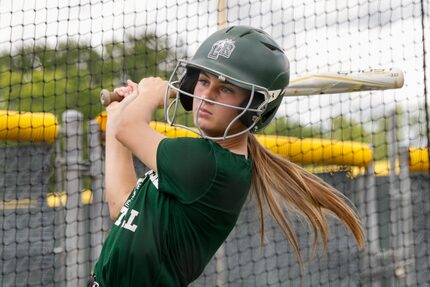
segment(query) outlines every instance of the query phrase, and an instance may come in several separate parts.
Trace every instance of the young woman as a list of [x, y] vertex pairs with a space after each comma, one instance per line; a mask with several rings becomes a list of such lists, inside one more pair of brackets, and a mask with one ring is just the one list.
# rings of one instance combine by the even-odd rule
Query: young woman
[[[327, 211], [336, 215], [352, 233], [361, 248], [364, 243], [364, 235], [358, 217], [340, 193], [315, 176], [285, 159], [271, 153], [258, 143], [252, 133], [265, 127], [272, 119], [281, 103], [284, 90], [289, 82], [289, 63], [283, 51], [269, 35], [260, 30], [244, 26], [236, 26], [218, 31], [207, 38], [190, 61], [180, 61], [169, 82], [156, 78], [145, 78], [138, 84], [129, 81], [128, 86], [116, 89], [117, 93], [124, 97], [123, 101], [113, 103], [107, 108], [108, 118], [106, 136], [106, 197], [114, 224], [95, 267], [90, 286], [185, 286], [197, 278], [234, 226], [250, 190], [256, 194], [261, 221], [261, 238], [265, 237], [263, 214], [267, 208], [293, 247], [302, 265], [302, 259], [293, 228], [284, 211], [286, 206], [303, 214], [314, 229], [314, 246], [321, 239], [326, 248], [328, 237]], [[184, 127], [198, 133], [201, 138], [167, 138], [150, 128], [151, 115], [160, 105], [164, 105], [166, 118], [171, 125]], [[193, 115], [195, 129], [175, 123], [179, 104]], [[151, 169], [144, 178], [137, 179], [132, 162], [132, 153]]]

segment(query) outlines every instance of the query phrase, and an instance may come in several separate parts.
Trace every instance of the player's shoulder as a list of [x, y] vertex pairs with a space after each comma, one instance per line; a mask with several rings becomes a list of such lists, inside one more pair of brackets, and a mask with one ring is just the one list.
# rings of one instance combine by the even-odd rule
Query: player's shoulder
[[211, 164], [211, 162], [215, 161], [215, 157], [212, 145], [210, 144], [208, 140], [200, 138], [166, 138], [161, 141], [158, 148], [157, 155], [157, 162], [163, 163], [161, 162], [174, 162], [180, 165], [191, 165], [193, 166], [203, 164]]
[[208, 140], [201, 138], [195, 138], [185, 137], [181, 138], [164, 138], [160, 144], [162, 148], [169, 149], [173, 149], [179, 151], [183, 153], [189, 151], [194, 153], [199, 152], [206, 152], [212, 149], [212, 147], [209, 142]]
[[184, 144], [202, 145], [206, 145], [208, 144], [208, 140], [203, 138], [187, 137], [179, 137], [175, 138], [167, 138], [164, 140], [171, 142], [171, 143]]

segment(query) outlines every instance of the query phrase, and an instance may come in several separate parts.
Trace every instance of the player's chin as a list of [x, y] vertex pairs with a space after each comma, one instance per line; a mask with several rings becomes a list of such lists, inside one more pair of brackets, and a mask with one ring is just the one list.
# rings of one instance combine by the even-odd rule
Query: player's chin
[[206, 122], [202, 120], [199, 120], [198, 125], [196, 124], [197, 127], [201, 130], [207, 135], [211, 135], [216, 134], [216, 128], [212, 125], [211, 124]]
[[220, 128], [217, 125], [217, 124], [212, 121], [208, 121], [210, 120], [200, 118], [198, 121], [198, 126], [196, 123], [196, 127], [197, 125], [201, 131], [203, 131], [205, 135], [212, 137], [219, 137], [224, 135], [224, 129]]
[[202, 130], [206, 136], [215, 137], [220, 137], [236, 135], [240, 133], [243, 133], [246, 128], [247, 127], [241, 126], [236, 126], [230, 127], [230, 129], [225, 134], [227, 127], [228, 126], [224, 126], [221, 128], [218, 126], [212, 126], [206, 125], [202, 123], [200, 126], [200, 130]]

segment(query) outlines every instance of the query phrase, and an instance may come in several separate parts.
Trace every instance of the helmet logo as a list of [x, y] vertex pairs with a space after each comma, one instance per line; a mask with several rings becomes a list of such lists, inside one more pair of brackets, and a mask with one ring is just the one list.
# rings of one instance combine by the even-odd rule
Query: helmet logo
[[234, 41], [230, 39], [222, 39], [224, 40], [220, 40], [213, 44], [213, 45], [208, 55], [208, 57], [212, 59], [217, 60], [219, 56], [225, 57], [226, 58], [230, 58], [231, 55], [235, 47]]
[[278, 90], [268, 91], [268, 101], [269, 103], [273, 101], [278, 98], [278, 95], [279, 97], [282, 91], [282, 89], [280, 89]]

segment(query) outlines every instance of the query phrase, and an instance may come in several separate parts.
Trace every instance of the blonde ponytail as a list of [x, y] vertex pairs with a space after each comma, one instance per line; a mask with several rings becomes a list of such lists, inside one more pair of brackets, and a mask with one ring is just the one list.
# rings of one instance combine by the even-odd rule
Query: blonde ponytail
[[351, 231], [356, 240], [358, 247], [363, 248], [365, 239], [364, 232], [357, 214], [346, 202], [351, 203], [344, 195], [312, 173], [264, 148], [257, 140], [253, 134], [248, 135], [248, 150], [253, 161], [252, 188], [257, 200], [260, 220], [261, 244], [264, 240], [264, 208], [267, 206], [271, 214], [292, 246], [297, 256], [298, 261], [303, 270], [303, 260], [297, 240], [294, 228], [285, 213], [285, 207], [297, 211], [305, 217], [312, 227], [314, 236], [312, 250], [316, 248], [318, 241], [322, 240], [324, 252], [327, 252], [329, 229], [325, 212], [329, 211], [336, 215], [346, 228]]

